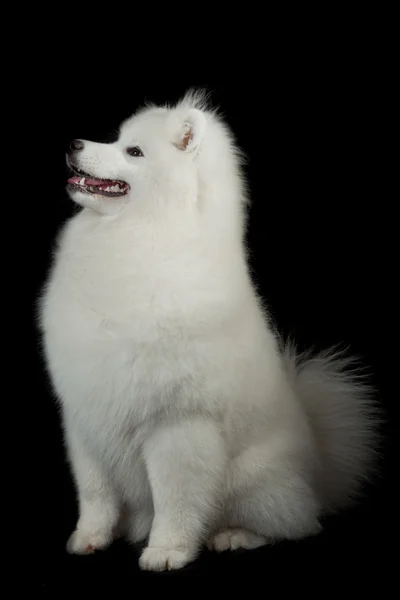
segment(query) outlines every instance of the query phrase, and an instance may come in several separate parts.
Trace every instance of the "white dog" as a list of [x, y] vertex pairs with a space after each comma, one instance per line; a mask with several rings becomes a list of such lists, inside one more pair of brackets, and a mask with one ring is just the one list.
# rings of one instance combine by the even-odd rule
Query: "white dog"
[[140, 559], [140, 568], [152, 570], [179, 569], [195, 558], [204, 544], [217, 551], [255, 548], [275, 540], [296, 539], [318, 533], [323, 515], [348, 506], [358, 495], [373, 466], [376, 435], [375, 410], [367, 389], [355, 373], [349, 373], [343, 360], [331, 353], [299, 358], [292, 347], [281, 348], [249, 275], [244, 239], [247, 201], [240, 156], [231, 133], [216, 112], [208, 109], [200, 93], [190, 93], [175, 107], [145, 107], [122, 125], [118, 142], [108, 145], [75, 139], [68, 155], [68, 164], [75, 175], [69, 179], [69, 195], [84, 208], [65, 225], [59, 239], [52, 270], [40, 302], [40, 323], [46, 360], [54, 388], [61, 405], [66, 445], [79, 496], [80, 518], [67, 546], [70, 552], [83, 554], [106, 548], [118, 534], [134, 542], [148, 540]]

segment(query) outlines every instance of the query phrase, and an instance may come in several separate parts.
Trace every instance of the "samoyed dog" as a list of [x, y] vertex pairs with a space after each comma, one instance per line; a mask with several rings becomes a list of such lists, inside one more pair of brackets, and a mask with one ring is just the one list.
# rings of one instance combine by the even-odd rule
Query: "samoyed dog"
[[194, 560], [204, 545], [216, 551], [251, 549], [282, 539], [294, 540], [319, 533], [323, 515], [348, 507], [359, 494], [374, 465], [377, 414], [368, 388], [335, 351], [299, 357], [293, 345], [281, 344], [250, 277], [245, 241], [247, 194], [240, 153], [230, 130], [216, 111], [209, 108], [201, 93], [191, 91], [176, 106], [147, 106], [122, 124], [118, 141], [107, 145], [84, 140], [73, 140], [66, 160], [73, 174], [68, 183], [69, 195], [81, 208], [62, 229], [50, 273], [39, 302], [39, 322], [47, 368], [61, 408], [65, 442], [79, 501], [79, 520], [66, 548], [70, 553], [85, 554], [107, 548], [117, 536], [146, 544], [140, 558], [140, 568], [148, 570], [178, 569]]

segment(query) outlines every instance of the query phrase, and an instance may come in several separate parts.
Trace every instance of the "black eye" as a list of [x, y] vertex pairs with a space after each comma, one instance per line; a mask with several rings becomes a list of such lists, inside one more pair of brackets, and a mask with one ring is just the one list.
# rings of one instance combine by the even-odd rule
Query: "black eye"
[[142, 157], [144, 156], [140, 148], [136, 146], [137, 147], [131, 147], [126, 150], [129, 155], [133, 157]]

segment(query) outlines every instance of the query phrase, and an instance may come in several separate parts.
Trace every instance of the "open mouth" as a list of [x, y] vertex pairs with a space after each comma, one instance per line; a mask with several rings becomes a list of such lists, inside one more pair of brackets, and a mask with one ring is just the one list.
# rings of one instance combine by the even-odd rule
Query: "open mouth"
[[68, 188], [84, 193], [116, 198], [124, 196], [129, 192], [129, 186], [126, 182], [115, 180], [102, 179], [96, 178], [78, 168], [69, 162], [69, 167], [76, 175], [68, 179]]

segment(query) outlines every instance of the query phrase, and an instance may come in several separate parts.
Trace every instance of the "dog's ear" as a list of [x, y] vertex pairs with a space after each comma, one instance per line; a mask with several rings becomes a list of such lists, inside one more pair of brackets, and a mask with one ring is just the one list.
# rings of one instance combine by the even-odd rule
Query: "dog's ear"
[[185, 118], [178, 136], [178, 140], [173, 143], [179, 151], [197, 154], [199, 150], [204, 137], [206, 122], [205, 116], [199, 109], [189, 109]]

